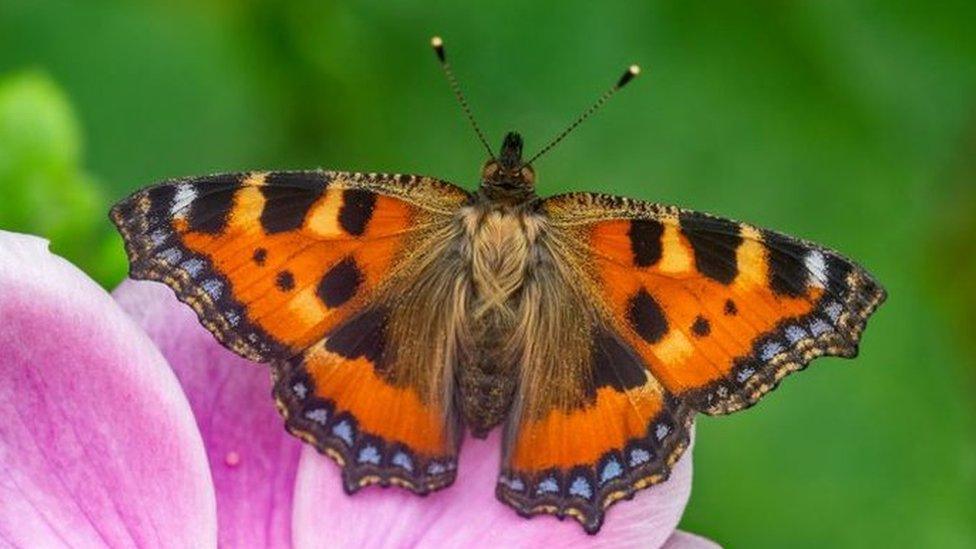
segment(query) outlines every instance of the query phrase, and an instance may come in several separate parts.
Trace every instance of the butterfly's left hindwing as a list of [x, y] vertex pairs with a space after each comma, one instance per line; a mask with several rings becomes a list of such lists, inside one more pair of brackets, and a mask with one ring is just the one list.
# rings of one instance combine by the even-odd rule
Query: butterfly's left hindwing
[[196, 311], [202, 323], [227, 347], [250, 360], [272, 363], [277, 383], [274, 391], [288, 428], [343, 464], [347, 491], [372, 483], [400, 484], [420, 493], [436, 489], [453, 481], [457, 441], [449, 404], [428, 388], [437, 384], [424, 376], [439, 376], [438, 368], [404, 375], [389, 357], [395, 350], [388, 337], [391, 293], [416, 266], [434, 261], [454, 211], [469, 199], [466, 192], [450, 184], [415, 176], [312, 171], [227, 174], [171, 181], [138, 192], [114, 207], [110, 215], [125, 239], [132, 277], [165, 282]]

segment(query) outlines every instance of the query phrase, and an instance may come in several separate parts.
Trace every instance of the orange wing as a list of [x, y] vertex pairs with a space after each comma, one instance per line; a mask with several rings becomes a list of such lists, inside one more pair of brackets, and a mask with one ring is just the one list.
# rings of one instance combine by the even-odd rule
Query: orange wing
[[[416, 176], [315, 171], [228, 174], [166, 182], [138, 192], [114, 207], [110, 215], [125, 239], [132, 277], [163, 281], [196, 311], [202, 323], [227, 347], [250, 360], [273, 363], [277, 382], [275, 392], [289, 429], [343, 464], [347, 490], [371, 483], [399, 483], [422, 493], [451, 482], [457, 445], [447, 405], [427, 396], [422, 387], [395, 385], [396, 372], [384, 372], [384, 316], [376, 307], [385, 290], [421, 256], [438, 230], [451, 222], [454, 211], [469, 199], [467, 192], [447, 183]], [[380, 420], [392, 410], [398, 414], [394, 419]]]
[[692, 211], [602, 195], [576, 193], [550, 198], [545, 207], [554, 225], [582, 239], [591, 276], [590, 284], [624, 340], [636, 350], [652, 374], [665, 388], [700, 411], [710, 414], [726, 414], [753, 404], [791, 372], [802, 368], [819, 355], [855, 357], [860, 336], [870, 315], [886, 299], [885, 291], [865, 270], [834, 251], [772, 231]]
[[522, 393], [523, 409], [544, 400], [565, 403], [515, 417], [509, 422], [505, 463], [497, 490], [498, 497], [526, 515], [546, 513], [577, 518], [590, 534], [600, 529], [607, 506], [665, 478], [687, 444], [694, 413], [725, 414], [755, 403], [784, 377], [822, 355], [853, 356], [867, 318], [885, 298], [884, 290], [861, 268], [831, 250], [766, 230], [690, 211], [602, 195], [577, 193], [545, 199], [540, 210], [546, 221], [542, 245], [567, 274], [560, 279], [593, 311], [568, 328], [582, 335], [589, 353], [588, 365], [570, 380], [557, 377], [547, 390], [586, 395], [582, 398], [554, 398], [537, 389]]
[[639, 490], [667, 479], [673, 465], [688, 446], [694, 411], [670, 394], [650, 375], [628, 347], [607, 333], [593, 336], [592, 374], [577, 381], [587, 388], [588, 398], [574, 406], [550, 409], [547, 413], [510, 422], [507, 426], [506, 451], [496, 490], [497, 497], [522, 515], [551, 514], [560, 517], [569, 516], [579, 521], [588, 533], [594, 534], [601, 528], [607, 507], [622, 499], [629, 499]]

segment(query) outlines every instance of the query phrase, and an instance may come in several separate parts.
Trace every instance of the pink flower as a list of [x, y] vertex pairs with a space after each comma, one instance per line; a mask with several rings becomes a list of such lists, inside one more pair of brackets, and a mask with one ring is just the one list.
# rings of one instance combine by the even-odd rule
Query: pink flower
[[46, 242], [39, 238], [0, 231], [0, 434], [0, 545], [25, 546], [275, 547], [522, 546], [624, 546], [688, 548], [715, 547], [710, 541], [675, 531], [691, 490], [691, 452], [676, 465], [672, 479], [612, 508], [599, 535], [588, 537], [576, 523], [544, 517], [526, 520], [493, 498], [499, 451], [498, 436], [464, 442], [456, 485], [425, 498], [394, 489], [371, 488], [351, 497], [343, 493], [336, 464], [285, 433], [270, 396], [271, 384], [267, 367], [248, 362], [223, 349], [164, 285], [126, 280], [111, 297], [70, 263], [48, 252]]

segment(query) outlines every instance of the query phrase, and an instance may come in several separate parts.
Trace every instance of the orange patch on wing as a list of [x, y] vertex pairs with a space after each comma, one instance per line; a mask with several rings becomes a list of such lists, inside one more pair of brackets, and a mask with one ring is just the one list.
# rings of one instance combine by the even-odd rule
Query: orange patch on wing
[[[731, 372], [736, 358], [751, 354], [755, 341], [786, 319], [799, 317], [811, 312], [823, 289], [815, 286], [808, 287], [805, 295], [794, 297], [776, 294], [768, 285], [766, 250], [756, 235], [749, 234], [737, 251], [738, 276], [728, 286], [700, 274], [694, 267], [692, 247], [674, 224], [665, 224], [662, 239], [661, 259], [655, 264], [642, 268], [634, 266], [627, 222], [613, 221], [595, 224], [590, 233], [596, 255], [596, 264], [605, 301], [621, 329], [621, 333], [645, 360], [654, 376], [670, 391], [677, 393], [703, 386], [726, 376]], [[667, 324], [667, 331], [659, 341], [647, 342], [630, 327], [628, 320], [630, 300], [641, 288], [645, 289], [660, 307]], [[708, 329], [705, 335], [696, 335], [692, 328], [700, 317], [707, 321]], [[736, 314], [726, 313], [726, 302], [732, 300]], [[679, 263], [687, 264], [687, 269], [675, 269]]]
[[392, 260], [404, 245], [405, 232], [415, 227], [419, 214], [413, 207], [400, 200], [381, 195], [377, 197], [372, 216], [360, 241], [366, 243], [357, 248], [355, 255], [358, 264], [363, 271], [369, 287], [377, 287], [389, 274]]
[[339, 213], [343, 204], [343, 189], [331, 186], [324, 194], [309, 210], [305, 227], [312, 237], [324, 240], [333, 239], [343, 239], [349, 236], [341, 227], [339, 221]]
[[656, 267], [661, 272], [676, 274], [688, 274], [693, 273], [694, 263], [692, 248], [675, 224], [665, 224], [662, 239], [662, 256]]
[[554, 410], [542, 419], [526, 421], [520, 429], [511, 460], [512, 467], [520, 471], [531, 472], [554, 468], [567, 470], [577, 465], [594, 463], [610, 450], [624, 448], [629, 440], [645, 436], [650, 420], [661, 410], [663, 403], [662, 395], [649, 384], [642, 387], [622, 392], [604, 386], [597, 390], [595, 402], [584, 409], [568, 411]]
[[[318, 284], [331, 267], [352, 254], [363, 276], [359, 294], [378, 287], [391, 271], [394, 260], [404, 244], [405, 236], [415, 222], [417, 210], [401, 200], [378, 195], [370, 220], [361, 236], [350, 235], [342, 231], [337, 220], [341, 206], [342, 188], [331, 187], [311, 206], [303, 226], [293, 231], [265, 234], [260, 219], [265, 200], [258, 187], [246, 186], [237, 191], [227, 228], [219, 234], [188, 232], [186, 219], [173, 219], [174, 228], [188, 249], [209, 258], [217, 271], [228, 281], [234, 299], [244, 305], [248, 319], [277, 341], [297, 351], [308, 347], [350, 315], [358, 299], [333, 309], [328, 308], [317, 295]], [[293, 281], [292, 288], [284, 290], [275, 283], [281, 273], [288, 273]], [[260, 263], [253, 259], [258, 248], [265, 252]]]
[[361, 430], [389, 441], [402, 443], [414, 451], [427, 456], [439, 456], [449, 452], [443, 416], [441, 411], [422, 402], [415, 390], [408, 387], [395, 387], [376, 375], [373, 364], [365, 358], [349, 360], [318, 348], [306, 358], [305, 368], [315, 385], [315, 393], [319, 396], [333, 401], [338, 411], [346, 411], [354, 416]]
[[629, 233], [631, 222], [627, 220], [616, 220], [594, 224], [590, 231], [590, 240], [594, 243], [591, 249], [613, 261], [622, 265], [633, 266], [633, 257]]

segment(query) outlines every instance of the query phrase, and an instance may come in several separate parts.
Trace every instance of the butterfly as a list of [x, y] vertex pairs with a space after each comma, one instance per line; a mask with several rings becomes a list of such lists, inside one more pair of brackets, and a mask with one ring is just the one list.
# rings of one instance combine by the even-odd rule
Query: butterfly
[[[344, 488], [350, 494], [368, 485], [399, 486], [421, 495], [447, 487], [456, 479], [458, 451], [466, 432], [481, 438], [497, 427], [504, 431], [496, 497], [526, 517], [542, 513], [577, 519], [588, 533], [597, 533], [609, 506], [665, 479], [687, 445], [695, 414], [724, 415], [753, 405], [787, 376], [822, 355], [854, 357], [867, 320], [887, 295], [868, 272], [833, 250], [777, 232], [690, 210], [604, 194], [577, 192], [542, 198], [535, 194], [533, 160], [523, 160], [521, 136], [509, 132], [495, 156], [470, 113], [444, 54], [443, 41], [432, 43], [454, 91], [489, 154], [476, 193], [428, 176], [330, 171], [247, 172], [178, 179], [140, 190], [113, 207], [110, 216], [123, 236], [133, 278], [165, 282], [225, 347], [246, 358], [271, 365], [275, 400], [289, 430], [340, 464]], [[633, 66], [570, 130], [638, 74]]]

